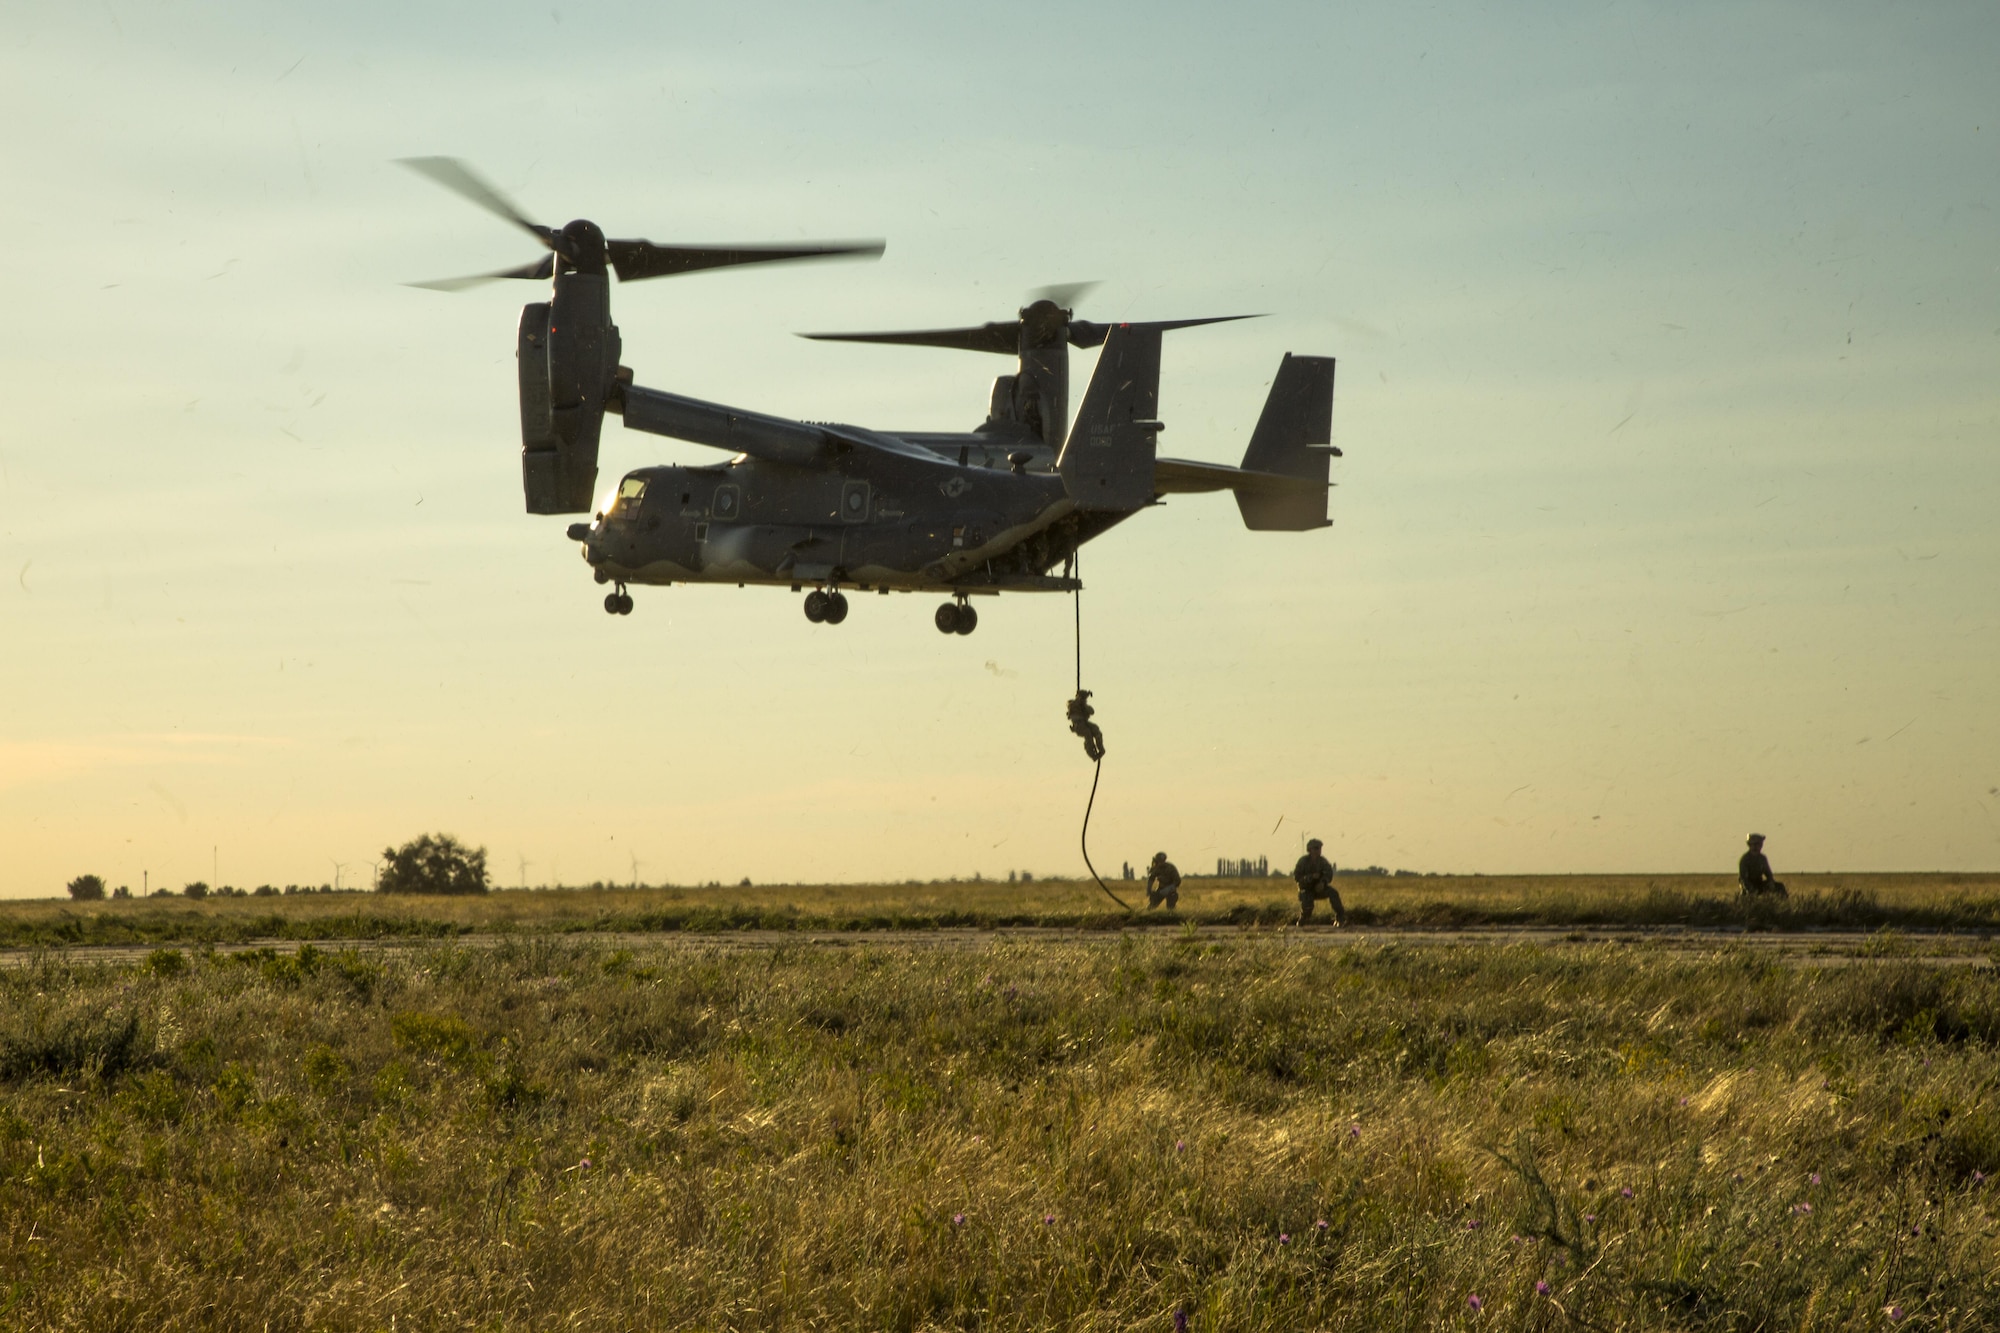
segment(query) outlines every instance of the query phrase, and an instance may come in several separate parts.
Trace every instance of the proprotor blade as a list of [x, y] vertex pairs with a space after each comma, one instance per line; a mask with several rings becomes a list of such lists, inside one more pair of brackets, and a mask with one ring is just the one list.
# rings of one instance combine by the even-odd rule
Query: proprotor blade
[[449, 292], [454, 292], [502, 279], [548, 280], [553, 274], [555, 256], [551, 254], [534, 263], [511, 269], [452, 278], [415, 282], [404, 284], [412, 287]]
[[1067, 311], [1072, 311], [1083, 296], [1101, 284], [1097, 279], [1063, 284], [1055, 284], [1036, 289], [1031, 295], [1031, 300], [1047, 300]]
[[879, 240], [817, 243], [791, 246], [702, 246], [658, 245], [643, 239], [608, 239], [607, 249], [611, 264], [623, 282], [740, 265], [841, 257], [879, 258], [885, 251], [885, 243]]
[[[1134, 328], [1157, 329], [1167, 331], [1216, 323], [1263, 317], [1262, 313], [1169, 321], [1120, 321]], [[1069, 342], [1076, 347], [1095, 347], [1103, 343], [1113, 325], [1092, 323], [1087, 321], [1071, 321], [1069, 328]]]
[[457, 159], [446, 157], [412, 157], [398, 160], [403, 164], [484, 209], [528, 232], [544, 245], [554, 248], [551, 230], [528, 220], [510, 200]]
[[1012, 355], [1017, 351], [1020, 321], [1014, 320], [967, 328], [871, 333], [808, 333], [797, 335], [808, 339], [885, 344], [928, 346]]

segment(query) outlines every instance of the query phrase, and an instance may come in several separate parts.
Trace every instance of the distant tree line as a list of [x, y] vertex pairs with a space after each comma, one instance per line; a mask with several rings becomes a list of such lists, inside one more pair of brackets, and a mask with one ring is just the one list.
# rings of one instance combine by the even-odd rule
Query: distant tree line
[[[393, 894], [484, 894], [490, 890], [486, 848], [467, 849], [452, 834], [425, 834], [398, 847], [385, 849], [376, 891]], [[186, 883], [178, 893], [163, 887], [149, 894], [154, 898], [181, 896], [195, 900], [217, 897], [258, 897], [337, 892], [332, 885], [258, 885], [253, 891], [226, 885], [213, 888], [203, 880]], [[108, 893], [104, 878], [95, 874], [82, 874], [67, 883], [68, 896], [74, 901], [101, 901], [107, 898], [129, 899], [134, 895], [123, 885]]]

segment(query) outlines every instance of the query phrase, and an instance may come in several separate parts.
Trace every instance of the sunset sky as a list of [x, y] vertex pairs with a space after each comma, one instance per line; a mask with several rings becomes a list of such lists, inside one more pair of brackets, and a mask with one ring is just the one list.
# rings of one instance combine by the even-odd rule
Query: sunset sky
[[[895, 429], [975, 426], [1001, 357], [802, 342], [796, 330], [925, 327], [1007, 318], [1039, 285], [1101, 279], [1078, 313], [1102, 321], [1266, 312], [1264, 319], [1169, 334], [1162, 385], [1163, 453], [1235, 463], [1285, 351], [1338, 357], [1332, 529], [1251, 534], [1227, 496], [1177, 496], [1084, 549], [1083, 666], [1110, 742], [1091, 840], [1100, 868], [1167, 849], [1186, 871], [1261, 853], [1287, 863], [1315, 833], [1337, 862], [1441, 871], [1728, 871], [1753, 827], [1787, 870], [2000, 869], [2000, 19], [1990, 5], [1187, 5], [32, 4], [0, 0], [0, 218], [14, 255], [0, 365], [0, 896], [51, 896], [84, 871], [118, 884], [365, 882], [383, 846], [438, 829], [487, 848], [499, 883], [810, 881], [1081, 873], [1076, 837], [1092, 770], [1062, 718], [1075, 667], [1067, 598], [983, 600], [975, 636], [940, 637], [930, 596], [859, 597], [843, 626], [811, 626], [783, 589], [636, 588], [634, 615], [610, 618], [560, 518], [522, 513], [512, 340], [527, 282], [450, 295], [400, 285], [535, 259], [523, 236], [393, 163], [413, 154], [465, 157], [542, 220], [680, 242], [885, 237], [882, 260], [714, 273], [614, 289], [626, 360], [642, 383], [769, 412]], [[635, 466], [722, 456], [609, 425], [600, 484]]]

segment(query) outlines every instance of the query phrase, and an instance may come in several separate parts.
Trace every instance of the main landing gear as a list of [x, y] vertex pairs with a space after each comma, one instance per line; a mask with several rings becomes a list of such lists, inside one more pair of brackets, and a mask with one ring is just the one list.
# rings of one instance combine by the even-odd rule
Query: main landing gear
[[604, 609], [608, 614], [621, 615], [630, 615], [635, 606], [632, 597], [625, 589], [625, 585], [621, 583], [616, 586], [616, 590], [606, 596], [604, 600]]
[[839, 624], [846, 618], [849, 609], [847, 599], [837, 590], [829, 591], [816, 589], [805, 596], [803, 604], [804, 612], [808, 620], [814, 623]]
[[958, 601], [943, 603], [934, 614], [934, 622], [939, 632], [947, 634], [970, 635], [978, 624], [978, 614], [969, 603], [962, 599]]

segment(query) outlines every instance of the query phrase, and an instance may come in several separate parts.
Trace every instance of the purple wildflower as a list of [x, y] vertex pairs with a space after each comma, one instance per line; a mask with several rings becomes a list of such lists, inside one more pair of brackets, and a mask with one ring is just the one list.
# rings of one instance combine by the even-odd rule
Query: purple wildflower
[[1056, 1220], [1054, 1213], [1044, 1215], [1043, 1222], [1045, 1226], [1052, 1226]]
[[1634, 1190], [1629, 1186], [1621, 1187], [1620, 1193], [1622, 1197], [1629, 1199], [1634, 1197]]
[[1983, 1182], [1986, 1177], [1984, 1171], [1975, 1169], [1971, 1177], [1972, 1183], [1977, 1185]]
[[1186, 1149], [1185, 1140], [1177, 1140], [1175, 1146], [1176, 1153], [1184, 1153]]
[[1358, 1123], [1350, 1125], [1349, 1137], [1354, 1138], [1359, 1138], [1361, 1129]]
[[1177, 1307], [1174, 1312], [1173, 1321], [1175, 1333], [1187, 1333], [1189, 1325], [1189, 1315], [1185, 1308]]
[[1315, 1227], [1317, 1230], [1324, 1231], [1328, 1228], [1328, 1222], [1324, 1219], [1320, 1219], [1315, 1222]]
[[1483, 1309], [1483, 1302], [1480, 1296], [1473, 1294], [1468, 1296], [1467, 1303], [1470, 1309], [1476, 1313]]
[[1480, 1219], [1469, 1219], [1466, 1224], [1466, 1229], [1469, 1231], [1478, 1229], [1482, 1224]]
[[1805, 1202], [1801, 1202], [1794, 1205], [1793, 1210], [1794, 1214], [1810, 1214], [1812, 1211], [1812, 1204]]
[[1904, 1312], [1899, 1305], [1893, 1305], [1886, 1310], [1886, 1313], [1891, 1322], [1900, 1322], [1904, 1316]]
[[1281, 1246], [1289, 1244], [1291, 1238], [1289, 1233], [1279, 1233], [1278, 1242]]
[[1547, 1296], [1551, 1294], [1551, 1288], [1549, 1284], [1546, 1280], [1538, 1280], [1535, 1285], [1535, 1290], [1538, 1295]]
[[583, 1157], [577, 1166], [581, 1170], [588, 1171], [592, 1166], [592, 1160], [588, 1157]]
[[1821, 1184], [1821, 1177], [1819, 1173], [1815, 1172], [1810, 1174], [1809, 1180], [1812, 1185], [1817, 1186]]
[[1588, 1224], [1595, 1224], [1597, 1217], [1595, 1213], [1587, 1213], [1583, 1215], [1583, 1220]]
[[966, 1220], [965, 1214], [961, 1212], [953, 1214], [952, 1223], [955, 1226], [963, 1226]]

